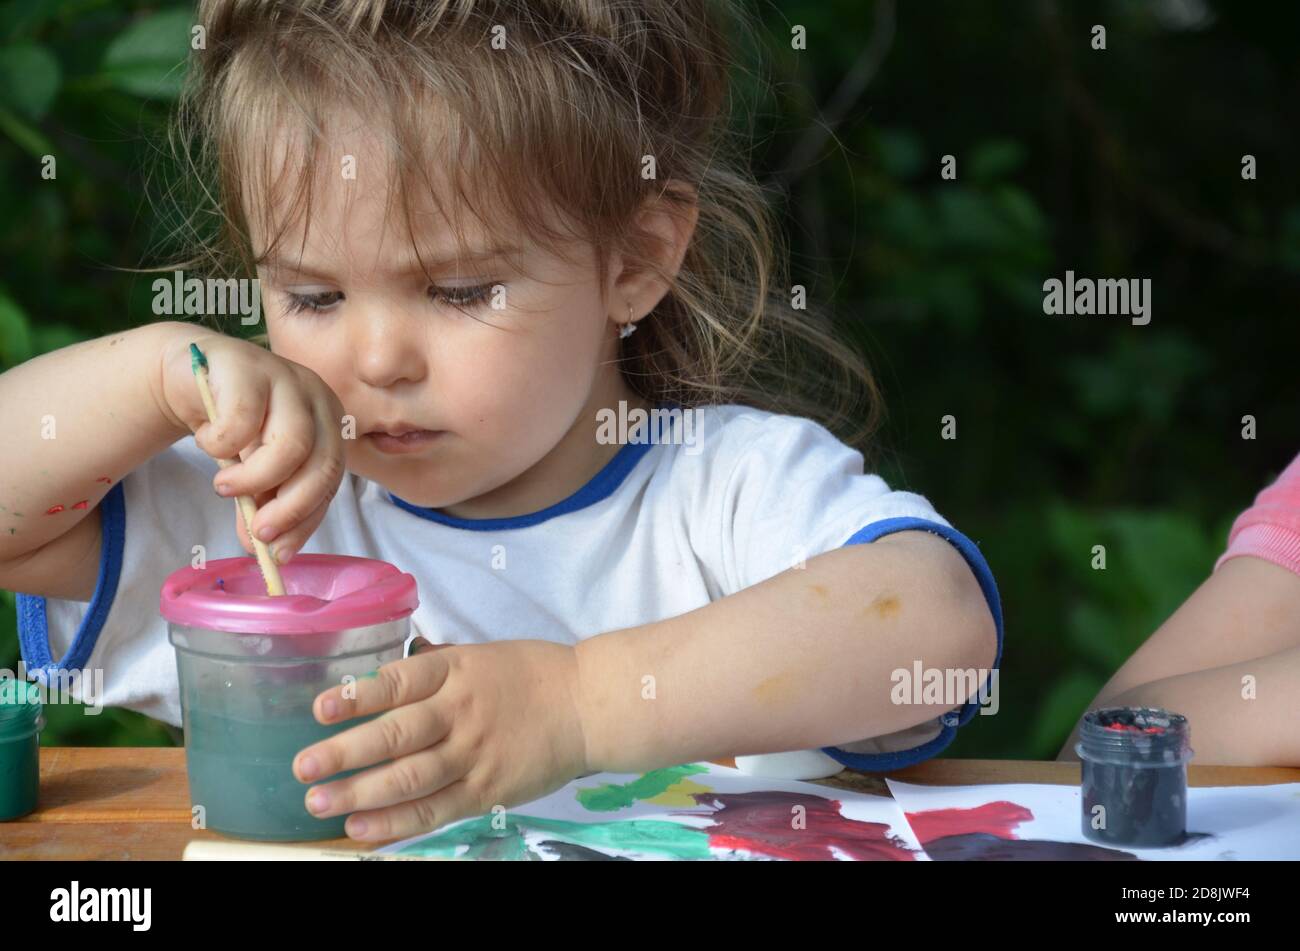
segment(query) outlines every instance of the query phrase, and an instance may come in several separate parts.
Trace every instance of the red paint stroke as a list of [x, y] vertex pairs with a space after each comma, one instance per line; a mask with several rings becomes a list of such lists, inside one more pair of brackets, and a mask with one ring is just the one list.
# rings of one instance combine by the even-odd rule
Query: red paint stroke
[[106, 484], [112, 484], [111, 478], [106, 476], [103, 476], [96, 478], [95, 482], [102, 482]]
[[923, 846], [931, 841], [944, 836], [982, 833], [1005, 839], [1015, 839], [1015, 827], [1034, 818], [1032, 812], [1026, 807], [1006, 800], [987, 803], [977, 807], [936, 809], [906, 814], [906, 818]]
[[1096, 845], [1036, 839], [1017, 839], [1016, 826], [1034, 818], [1031, 809], [1003, 799], [976, 807], [937, 809], [905, 814], [927, 855], [937, 861], [993, 860], [998, 861], [1126, 861], [1137, 860], [1132, 853]]
[[55, 514], [59, 513], [64, 511], [64, 506], [60, 504], [50, 507], [45, 513], [46, 515]]
[[72, 508], [75, 510], [86, 509], [88, 504], [88, 500], [81, 500], [73, 505]]
[[[840, 801], [814, 795], [776, 791], [728, 794], [709, 792], [692, 794], [696, 802], [714, 810], [709, 816], [713, 824], [707, 830], [711, 848], [742, 849], [761, 855], [790, 860], [833, 860], [837, 857], [835, 850], [856, 860], [915, 860], [916, 855], [903, 840], [891, 834], [887, 823], [852, 820], [840, 813]], [[802, 815], [794, 810], [796, 806], [803, 808]], [[682, 812], [678, 815], [699, 815], [692, 812]]]
[[1151, 726], [1143, 728], [1136, 725], [1116, 722], [1104, 725], [1104, 729], [1119, 731], [1140, 732], [1148, 734], [1162, 734], [1166, 732], [1164, 728], [1159, 726]]

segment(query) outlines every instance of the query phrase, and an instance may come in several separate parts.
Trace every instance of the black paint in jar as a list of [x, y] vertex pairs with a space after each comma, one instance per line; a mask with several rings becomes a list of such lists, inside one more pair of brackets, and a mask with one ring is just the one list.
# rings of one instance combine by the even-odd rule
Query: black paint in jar
[[1110, 845], [1157, 847], [1178, 845], [1186, 839], [1187, 782], [1186, 763], [1192, 758], [1189, 723], [1184, 716], [1156, 708], [1113, 707], [1091, 711], [1083, 715], [1076, 751], [1082, 762], [1082, 833], [1091, 840]]

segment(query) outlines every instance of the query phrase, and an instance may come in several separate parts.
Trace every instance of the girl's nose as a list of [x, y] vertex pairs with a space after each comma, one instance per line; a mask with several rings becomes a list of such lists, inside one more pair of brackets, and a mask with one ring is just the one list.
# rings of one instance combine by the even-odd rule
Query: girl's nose
[[415, 320], [410, 316], [384, 306], [373, 306], [353, 312], [354, 323], [351, 338], [357, 377], [372, 387], [389, 387], [404, 381], [415, 382], [423, 379], [427, 372], [424, 348], [426, 342]]

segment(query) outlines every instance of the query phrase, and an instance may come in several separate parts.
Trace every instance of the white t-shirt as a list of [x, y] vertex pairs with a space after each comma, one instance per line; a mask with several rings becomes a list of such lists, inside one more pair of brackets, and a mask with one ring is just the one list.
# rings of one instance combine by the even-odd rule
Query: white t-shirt
[[[364, 556], [388, 561], [417, 578], [420, 605], [412, 617], [412, 632], [440, 644], [531, 638], [574, 644], [589, 636], [676, 616], [765, 580], [819, 553], [917, 527], [940, 534], [960, 549], [978, 578], [997, 622], [999, 659], [1003, 626], [997, 593], [989, 568], [973, 543], [957, 532], [918, 494], [891, 490], [880, 477], [863, 472], [863, 457], [813, 421], [735, 405], [696, 409], [692, 428], [663, 409], [659, 427], [642, 428], [585, 486], [559, 503], [526, 516], [465, 520], [409, 504], [368, 479], [347, 473], [320, 526], [301, 551]], [[188, 436], [126, 475], [101, 502], [103, 533], [100, 573], [92, 602], [18, 595], [20, 643], [26, 668], [103, 669], [102, 705], [130, 708], [174, 725], [181, 725], [176, 660], [159, 607], [160, 590], [168, 574], [191, 563], [195, 545], [204, 545], [207, 560], [245, 556], [234, 531], [234, 504], [211, 491], [217, 464]], [[841, 747], [738, 759], [741, 768], [788, 778], [813, 778], [836, 772], [842, 764], [865, 769], [896, 769], [937, 754], [977, 710], [971, 702], [913, 729]]]

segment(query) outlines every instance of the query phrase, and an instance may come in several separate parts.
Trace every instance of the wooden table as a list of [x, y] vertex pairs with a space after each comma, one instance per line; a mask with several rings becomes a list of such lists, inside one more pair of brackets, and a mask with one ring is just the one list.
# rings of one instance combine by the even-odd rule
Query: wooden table
[[[43, 747], [41, 751], [41, 808], [26, 817], [0, 824], [0, 859], [124, 860], [129, 859], [177, 860], [188, 842], [195, 839], [224, 839], [213, 831], [191, 829], [190, 801], [183, 748]], [[1078, 764], [1052, 762], [937, 759], [889, 774], [893, 778], [909, 782], [944, 784], [1021, 783], [1078, 784], [1080, 777]], [[1190, 766], [1189, 781], [1192, 786], [1251, 785], [1300, 782], [1300, 769]], [[882, 775], [848, 771], [819, 782], [832, 787], [889, 795]], [[373, 847], [344, 838], [311, 844], [324, 847], [354, 849]], [[718, 760], [719, 764], [733, 766], [732, 760]]]

